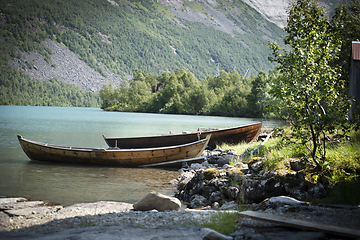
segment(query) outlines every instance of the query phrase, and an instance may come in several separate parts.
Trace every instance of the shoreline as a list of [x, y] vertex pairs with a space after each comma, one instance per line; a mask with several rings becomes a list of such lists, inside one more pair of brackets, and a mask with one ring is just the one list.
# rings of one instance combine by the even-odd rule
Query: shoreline
[[[40, 201], [29, 201], [23, 198], [0, 198], [0, 236], [18, 236], [22, 234], [50, 234], [54, 232], [64, 232], [77, 229], [91, 233], [93, 228], [101, 227], [108, 230], [116, 227], [122, 229], [126, 226], [131, 226], [139, 231], [148, 229], [152, 229], [158, 231], [172, 231], [176, 228], [180, 228], [187, 231], [197, 226], [183, 226], [184, 223], [198, 222], [199, 223], [209, 220], [213, 214], [226, 211], [203, 209], [190, 209], [183, 207], [179, 210], [167, 211], [161, 212], [156, 210], [146, 211], [134, 211], [132, 204], [117, 202], [108, 202], [104, 201], [91, 203], [77, 204], [66, 207], [59, 205], [49, 206], [46, 202]], [[274, 207], [263, 207], [259, 204], [253, 204], [249, 207], [257, 212], [294, 219], [304, 220], [310, 222], [326, 224], [333, 226], [350, 228], [357, 232], [360, 227], [360, 208], [356, 206], [351, 207], [347, 206], [328, 207], [310, 206], [304, 206], [298, 207], [292, 206]], [[237, 230], [230, 235], [234, 240], [236, 236], [250, 237], [254, 237], [259, 234], [263, 236], [267, 236], [275, 231], [281, 234], [276, 237], [279, 239], [289, 235], [289, 229], [281, 225], [239, 216], [237, 223]], [[309, 239], [328, 239], [330, 235], [322, 232], [306, 231], [299, 229], [290, 229], [293, 234], [302, 234], [306, 233]], [[337, 235], [335, 239], [343, 239], [345, 238]], [[237, 212], [237, 210], [230, 210], [230, 212]]]

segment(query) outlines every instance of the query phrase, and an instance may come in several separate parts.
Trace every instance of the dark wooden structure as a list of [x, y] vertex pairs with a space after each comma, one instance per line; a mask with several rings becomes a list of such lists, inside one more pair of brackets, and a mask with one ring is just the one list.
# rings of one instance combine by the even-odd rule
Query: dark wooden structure
[[359, 111], [360, 105], [360, 42], [356, 41], [352, 41], [351, 62], [350, 76], [349, 89], [349, 95], [352, 100], [352, 105], [350, 109], [350, 118], [352, 117], [355, 112], [356, 111], [354, 110]]
[[287, 226], [305, 230], [317, 231], [332, 234], [339, 236], [352, 238], [356, 238], [356, 239], [360, 238], [360, 231], [356, 229], [352, 229], [335, 226], [319, 223], [307, 221], [296, 219], [287, 218], [261, 212], [251, 211], [243, 211], [238, 214], [243, 217], [249, 217], [258, 220], [266, 221], [284, 226]]
[[108, 138], [103, 136], [105, 140], [109, 147], [118, 147], [121, 149], [131, 149], [155, 147], [176, 145], [183, 144], [187, 142], [190, 142], [205, 138], [209, 134], [211, 134], [211, 138], [209, 142], [208, 147], [215, 148], [217, 144], [227, 143], [228, 144], [236, 144], [242, 142], [251, 142], [255, 140], [260, 132], [262, 126], [262, 122], [258, 123], [230, 128], [205, 131], [200, 129], [198, 131], [194, 132], [179, 134], [173, 134], [158, 136], [139, 137], [127, 138]]

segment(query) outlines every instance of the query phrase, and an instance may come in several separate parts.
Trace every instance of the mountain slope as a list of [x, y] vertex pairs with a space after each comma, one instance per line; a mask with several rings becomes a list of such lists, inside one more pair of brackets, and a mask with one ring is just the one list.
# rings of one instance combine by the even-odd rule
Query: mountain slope
[[[282, 42], [284, 32], [274, 24], [268, 21], [260, 14], [239, 0], [229, 1], [222, 0], [214, 1], [186, 1], [170, 6], [148, 0], [140, 1], [114, 0], [82, 0], [81, 2], [73, 0], [35, 0], [31, 1], [19, 0], [3, 0], [0, 4], [1, 15], [0, 28], [0, 39], [5, 45], [1, 50], [2, 57], [1, 62], [2, 66], [13, 66], [29, 73], [32, 77], [47, 80], [54, 76], [63, 81], [75, 84], [83, 89], [97, 92], [102, 84], [111, 81], [117, 86], [123, 77], [127, 76], [137, 68], [149, 72], [161, 73], [181, 68], [194, 73], [199, 79], [216, 75], [219, 70], [231, 71], [235, 69], [243, 75], [249, 67], [251, 75], [261, 70], [268, 70], [274, 66], [266, 60], [270, 53], [268, 41]], [[80, 64], [61, 64], [67, 57], [59, 57], [47, 44], [51, 42], [45, 39], [51, 39], [75, 54], [85, 63], [100, 74], [92, 73], [93, 77], [86, 75], [92, 70], [83, 70], [73, 67]], [[45, 57], [43, 61], [29, 58], [25, 53], [29, 54], [35, 51]]]

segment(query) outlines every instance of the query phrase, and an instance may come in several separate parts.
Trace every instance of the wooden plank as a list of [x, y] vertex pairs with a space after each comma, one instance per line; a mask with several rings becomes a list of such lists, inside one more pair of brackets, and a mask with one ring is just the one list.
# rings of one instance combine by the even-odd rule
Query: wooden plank
[[138, 167], [150, 167], [167, 166], [181, 166], [182, 163], [187, 162], [196, 163], [200, 162], [205, 161], [205, 158], [203, 157], [198, 157], [196, 158], [192, 158], [179, 160], [163, 162], [159, 163], [149, 164], [141, 165]]
[[360, 238], [360, 232], [359, 230], [341, 227], [325, 224], [307, 221], [296, 219], [287, 218], [270, 214], [260, 212], [252, 211], [244, 211], [239, 213], [240, 216], [253, 218], [253, 219], [265, 221], [285, 226], [288, 226], [304, 230], [309, 230], [323, 232], [331, 234], [345, 237], [356, 238]]

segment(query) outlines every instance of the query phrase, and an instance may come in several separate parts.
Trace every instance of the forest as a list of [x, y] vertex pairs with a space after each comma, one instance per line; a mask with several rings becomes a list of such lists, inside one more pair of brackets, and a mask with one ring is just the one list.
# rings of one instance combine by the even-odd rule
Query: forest
[[[317, 117], [311, 117], [316, 121], [323, 118], [330, 118], [331, 109], [339, 110], [331, 117], [337, 120], [347, 116], [347, 110], [349, 106], [349, 89], [351, 41], [360, 40], [360, 29], [357, 23], [360, 19], [360, 2], [355, 0], [350, 3], [337, 7], [334, 15], [330, 19], [321, 11], [306, 15], [312, 22], [318, 21], [319, 26], [315, 27], [316, 31], [305, 29], [303, 37], [298, 30], [305, 27], [294, 24], [302, 19], [289, 19], [294, 28], [287, 27], [288, 35], [283, 41], [288, 45], [294, 44], [289, 52], [282, 52], [279, 44], [271, 43], [270, 47], [275, 57], [270, 57], [269, 60], [280, 64], [268, 73], [261, 71], [256, 75], [244, 78], [235, 70], [227, 72], [223, 70], [215, 77], [208, 76], [199, 81], [192, 72], [181, 69], [160, 74], [148, 73], [138, 69], [134, 71], [134, 78], [120, 86], [104, 85], [99, 95], [103, 99], [102, 108], [111, 111], [126, 111], [183, 114], [197, 114], [242, 117], [272, 117], [277, 116], [294, 123], [299, 121], [299, 116], [306, 108], [308, 114], [317, 114]], [[306, 36], [317, 31], [315, 36], [306, 40]], [[320, 105], [322, 113], [314, 110]], [[304, 39], [302, 43], [292, 43]], [[315, 106], [309, 106], [313, 100]], [[330, 50], [330, 43], [335, 46]], [[302, 98], [306, 92], [306, 99]], [[316, 30], [321, 27], [325, 30]], [[303, 2], [299, 1], [299, 5]], [[312, 95], [308, 95], [311, 91]]]
[[182, 69], [164, 73], [160, 75], [152, 73], [147, 73], [137, 69], [134, 73], [134, 78], [127, 82], [123, 82], [123, 85], [116, 88], [111, 84], [105, 85], [100, 92], [100, 96], [103, 100], [102, 106], [103, 110], [112, 111], [143, 112], [180, 114], [209, 115], [243, 117], [269, 117], [269, 114], [264, 107], [262, 103], [271, 98], [268, 93], [270, 89], [270, 84], [273, 78], [279, 73], [275, 70], [270, 71], [269, 75], [263, 71], [256, 76], [245, 78], [234, 70], [230, 72], [221, 71], [219, 75], [215, 77], [208, 77], [199, 81], [193, 74]]

